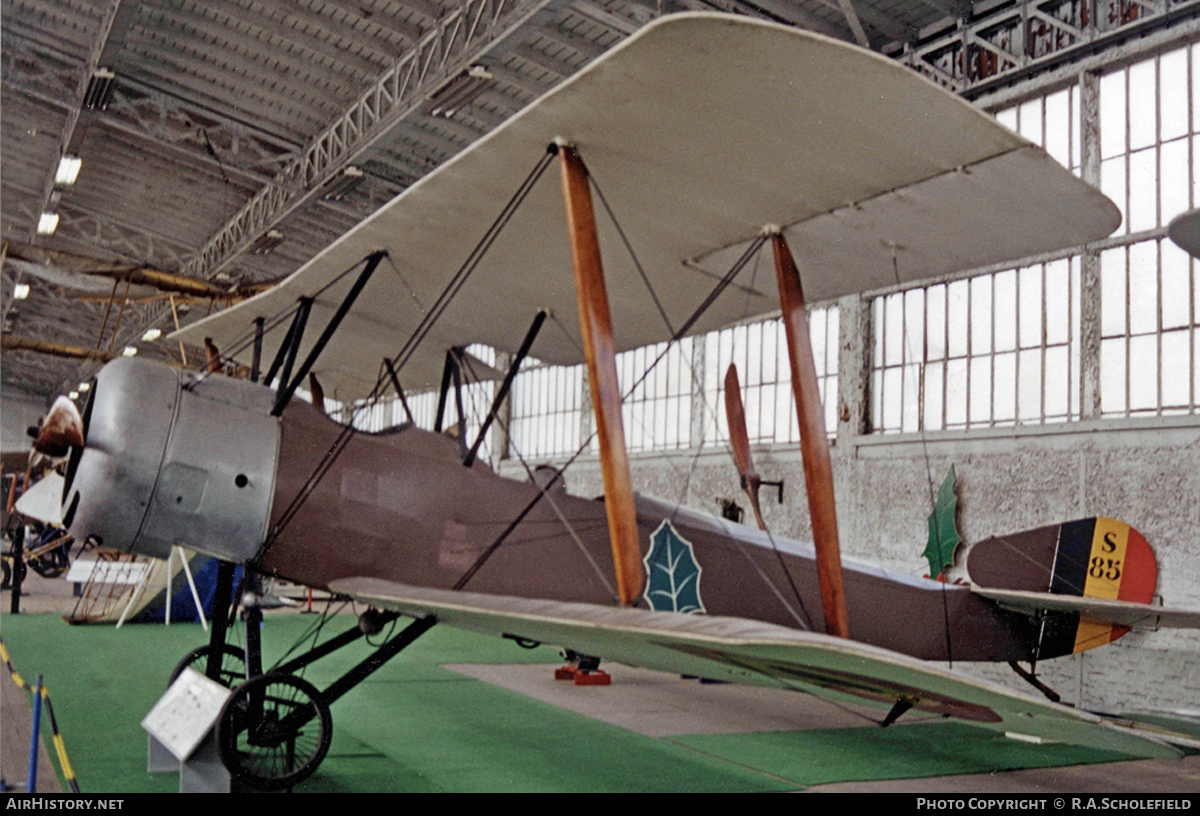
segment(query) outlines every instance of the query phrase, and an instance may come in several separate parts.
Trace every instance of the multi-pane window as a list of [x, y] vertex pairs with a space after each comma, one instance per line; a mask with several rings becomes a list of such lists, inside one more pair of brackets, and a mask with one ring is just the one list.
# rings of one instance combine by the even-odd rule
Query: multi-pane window
[[971, 428], [1061, 421], [1079, 416], [1079, 267], [1077, 259], [1061, 260], [900, 292], [873, 300], [874, 347], [872, 389], [872, 426], [876, 431], [893, 432]]
[[1195, 262], [1169, 240], [1146, 233], [1166, 226], [1172, 218], [1200, 203], [1196, 165], [1200, 148], [1200, 45], [1176, 49], [1107, 74], [1100, 79], [1100, 140], [1102, 189], [1121, 207], [1125, 220], [1119, 234], [1141, 239], [1104, 250], [1100, 256], [1101, 288], [1101, 328], [1100, 373], [1101, 414], [1105, 416], [1145, 415], [1195, 412], [1200, 401], [1200, 380], [1196, 371], [1200, 355], [1200, 283]]
[[1125, 218], [1119, 234], [1134, 234], [1166, 225], [1172, 218], [1189, 208], [1189, 193], [1196, 176], [1188, 144], [1196, 140], [1197, 122], [1196, 99], [1189, 100], [1189, 73], [1195, 81], [1200, 75], [1200, 65], [1196, 65], [1200, 46], [1178, 49], [1102, 76], [1100, 80], [1100, 128], [1101, 190], [1117, 204]]
[[996, 116], [998, 121], [1043, 148], [1060, 164], [1078, 174], [1082, 161], [1080, 99], [1079, 87], [1075, 85], [998, 112]]
[[1200, 404], [1200, 380], [1195, 369], [1200, 358], [1200, 331], [1196, 325], [1200, 309], [1200, 273], [1195, 262], [1168, 239], [1150, 239], [1106, 250], [1100, 255], [1102, 294], [1100, 375], [1101, 414], [1111, 416], [1195, 412]]
[[584, 366], [544, 366], [536, 361], [527, 360], [520, 374], [515, 378], [511, 392], [510, 456], [531, 459], [568, 458], [576, 453], [582, 443], [580, 437], [583, 390], [586, 386]]
[[[1079, 417], [1080, 333], [1080, 278], [1078, 258], [1063, 259], [910, 290], [873, 299], [873, 372], [871, 380], [872, 428], [879, 433], [988, 427], [1061, 421]], [[1025, 102], [997, 113], [998, 121], [1042, 147], [1063, 166], [1079, 174], [1082, 163], [1080, 91], [1076, 85]]]
[[[1196, 164], [1200, 151], [1200, 45], [1179, 48], [1104, 74], [1099, 79], [1099, 118], [1096, 127], [1101, 189], [1121, 209], [1123, 224], [1099, 255], [1099, 298], [1081, 293], [1081, 258], [1076, 257], [877, 298], [874, 307], [873, 417], [875, 430], [891, 432], [1049, 422], [1080, 417], [1081, 365], [1098, 366], [1101, 416], [1117, 416], [1196, 412], [1200, 394], [1196, 363], [1200, 358], [1200, 284], [1195, 262], [1162, 235], [1169, 220], [1200, 202]], [[1065, 166], [1079, 174], [1084, 150], [1080, 90], [1073, 86], [999, 112], [998, 120], [1040, 145]], [[1099, 321], [1100, 349], [1081, 349], [1081, 320]]]
[[616, 359], [619, 383], [623, 397], [623, 419], [627, 446], [630, 451], [643, 451], [685, 448], [691, 445], [691, 397], [693, 390], [692, 338], [684, 338], [673, 344], [661, 343], [618, 354]]
[[[706, 443], [718, 443], [728, 438], [728, 425], [725, 410], [725, 375], [731, 362], [737, 365], [748, 435], [751, 442], [793, 443], [799, 441], [799, 435], [783, 321], [776, 319], [743, 325], [710, 334], [705, 337], [704, 438]], [[810, 333], [820, 392], [825, 411], [826, 430], [832, 437], [837, 429], [837, 390], [839, 313], [836, 307], [813, 308], [809, 313]]]
[[[623, 417], [627, 446], [632, 451], [673, 450], [720, 443], [729, 437], [724, 404], [724, 374], [730, 362], [738, 363], [749, 436], [752, 442], [797, 442], [799, 437], [790, 381], [790, 373], [782, 322], [778, 318], [744, 325], [671, 344], [661, 343], [617, 355], [618, 376], [623, 395]], [[517, 376], [512, 390], [511, 455], [527, 458], [567, 458], [584, 443], [580, 433], [594, 424], [583, 408], [585, 391], [588, 387], [584, 367], [549, 367], [531, 364]], [[812, 309], [809, 319], [821, 395], [826, 407], [826, 425], [832, 436], [836, 429], [838, 311], [834, 307]]]

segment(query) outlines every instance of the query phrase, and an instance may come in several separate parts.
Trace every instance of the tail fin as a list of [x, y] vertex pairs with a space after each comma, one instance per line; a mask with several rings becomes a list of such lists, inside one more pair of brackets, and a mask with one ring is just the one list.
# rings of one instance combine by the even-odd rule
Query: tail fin
[[[981, 587], [1145, 604], [1152, 601], [1157, 583], [1157, 567], [1153, 550], [1137, 530], [1122, 522], [1107, 518], [1091, 518], [989, 539], [975, 544], [967, 554], [967, 570], [973, 582]], [[1046, 611], [1037, 657], [1046, 658], [1087, 650], [1113, 641], [1129, 631], [1129, 627], [1084, 616], [1078, 612]]]

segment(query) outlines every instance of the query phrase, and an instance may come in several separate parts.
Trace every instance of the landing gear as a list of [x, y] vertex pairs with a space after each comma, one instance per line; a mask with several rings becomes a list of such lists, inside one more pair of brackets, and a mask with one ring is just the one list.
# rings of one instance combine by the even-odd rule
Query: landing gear
[[296, 676], [271, 672], [258, 676], [238, 686], [223, 708], [217, 726], [218, 745], [222, 762], [234, 778], [248, 787], [263, 790], [279, 790], [288, 788], [309, 777], [318, 767], [328, 751], [332, 735], [332, 721], [329, 706], [321, 692], [308, 682]]
[[369, 610], [356, 625], [263, 672], [261, 633], [263, 618], [256, 591], [247, 592], [243, 597], [246, 650], [225, 643], [233, 585], [232, 565], [222, 564], [218, 573], [217, 600], [210, 643], [189, 652], [173, 670], [171, 683], [190, 667], [233, 689], [220, 714], [216, 726], [217, 747], [222, 763], [229, 772], [235, 790], [285, 790], [310, 777], [327, 754], [332, 734], [331, 705], [436, 624], [434, 617], [411, 620], [401, 631], [387, 634], [373, 652], [324, 689], [318, 689], [298, 675], [313, 662], [369, 635], [379, 635], [401, 616], [397, 613]]
[[1038, 680], [1035, 674], [1036, 670], [1036, 661], [1030, 660], [1030, 670], [1026, 670], [1015, 661], [1009, 661], [1009, 665], [1020, 677], [1043, 693], [1050, 701], [1057, 703], [1061, 702], [1061, 696], [1051, 688]]

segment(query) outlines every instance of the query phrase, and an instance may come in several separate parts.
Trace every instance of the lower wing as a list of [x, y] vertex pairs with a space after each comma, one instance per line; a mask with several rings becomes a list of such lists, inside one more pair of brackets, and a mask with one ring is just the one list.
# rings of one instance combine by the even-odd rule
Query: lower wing
[[1179, 758], [1182, 754], [1176, 745], [1200, 750], [1200, 741], [1168, 731], [1142, 731], [1105, 721], [1101, 717], [951, 672], [893, 652], [851, 641], [745, 619], [655, 611], [420, 588], [369, 578], [352, 578], [334, 582], [331, 589], [378, 607], [491, 635], [515, 637], [568, 648], [576, 652], [631, 665], [737, 683], [795, 690], [840, 702], [867, 702], [899, 711], [909, 709], [958, 718], [1018, 739], [1069, 743], [1150, 758]]

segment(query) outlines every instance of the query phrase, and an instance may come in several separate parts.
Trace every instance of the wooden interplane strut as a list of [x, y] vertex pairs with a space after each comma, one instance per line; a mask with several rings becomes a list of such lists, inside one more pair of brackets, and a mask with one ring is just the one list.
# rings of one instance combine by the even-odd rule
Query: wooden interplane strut
[[844, 638], [850, 637], [841, 569], [840, 552], [831, 462], [805, 304], [799, 274], [792, 255], [782, 234], [774, 233], [772, 239], [783, 320], [787, 342], [793, 390], [799, 423], [804, 474], [814, 537], [818, 575], [827, 633]]
[[743, 487], [747, 494], [759, 529], [765, 530], [766, 526], [762, 516], [759, 496], [762, 480], [753, 467], [740, 385], [736, 365], [732, 364], [728, 367], [725, 379], [725, 402], [731, 448]]
[[622, 403], [617, 374], [612, 326], [587, 171], [577, 152], [573, 148], [562, 146], [559, 150], [567, 224], [574, 270], [582, 335], [598, 438], [605, 491], [605, 503], [620, 602], [630, 606], [642, 591], [644, 581], [633, 492], [621, 410]]

